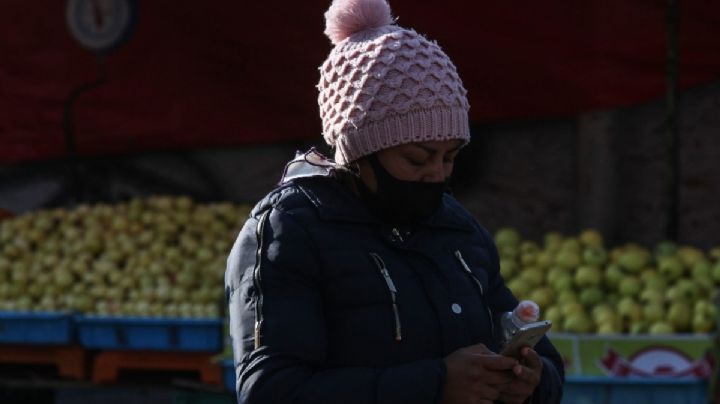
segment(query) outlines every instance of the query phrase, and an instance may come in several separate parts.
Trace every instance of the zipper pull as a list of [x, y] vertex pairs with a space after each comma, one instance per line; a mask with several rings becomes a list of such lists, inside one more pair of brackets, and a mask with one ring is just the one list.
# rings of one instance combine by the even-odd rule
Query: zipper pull
[[[478, 287], [481, 295], [484, 300], [484, 289], [479, 279], [472, 272], [462, 256], [461, 252], [457, 249], [454, 254], [467, 274], [472, 278]], [[495, 329], [492, 311], [488, 305], [484, 302], [486, 308], [488, 313], [489, 319], [490, 324], [491, 334], [494, 338], [495, 333]]]
[[261, 343], [260, 338], [261, 325], [260, 321], [255, 321], [254, 334], [254, 348], [257, 349], [259, 348]]
[[393, 228], [392, 230], [392, 234], [394, 238], [398, 239], [400, 242], [404, 242], [404, 240], [402, 236], [397, 228]]
[[454, 254], [462, 266], [466, 273], [467, 273], [472, 277], [479, 288], [482, 295], [484, 295], [484, 289], [481, 282], [478, 280], [469, 267], [462, 256], [461, 252], [457, 249]]
[[369, 253], [384, 279], [391, 296], [392, 306], [395, 325], [395, 341], [402, 341], [402, 334], [401, 325], [397, 300], [397, 289], [383, 260], [377, 253]]

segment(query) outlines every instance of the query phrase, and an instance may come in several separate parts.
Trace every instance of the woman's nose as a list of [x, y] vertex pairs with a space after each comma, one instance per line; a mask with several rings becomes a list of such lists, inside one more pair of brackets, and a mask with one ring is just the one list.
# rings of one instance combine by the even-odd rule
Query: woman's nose
[[445, 168], [442, 159], [435, 159], [428, 164], [427, 168], [422, 177], [422, 181], [427, 182], [440, 182], [444, 181], [446, 176], [445, 172]]

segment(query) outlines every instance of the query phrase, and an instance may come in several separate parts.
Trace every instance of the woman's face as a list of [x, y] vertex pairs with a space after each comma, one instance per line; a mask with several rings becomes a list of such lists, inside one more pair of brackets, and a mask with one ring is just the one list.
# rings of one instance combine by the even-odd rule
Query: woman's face
[[[438, 182], [446, 180], [451, 176], [455, 157], [464, 143], [460, 140], [447, 140], [443, 141], [432, 141], [409, 143], [400, 145], [377, 152], [377, 159], [390, 174], [397, 179], [407, 181]], [[374, 173], [369, 162], [362, 158], [358, 163], [360, 168], [360, 176], [368, 187], [374, 192], [377, 188]]]

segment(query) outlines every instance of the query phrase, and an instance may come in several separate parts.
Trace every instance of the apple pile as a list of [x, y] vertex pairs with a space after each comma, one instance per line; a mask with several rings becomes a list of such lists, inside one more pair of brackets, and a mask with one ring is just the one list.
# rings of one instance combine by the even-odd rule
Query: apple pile
[[707, 333], [715, 330], [716, 312], [713, 297], [720, 283], [720, 246], [706, 252], [690, 246], [679, 246], [671, 242], [662, 242], [650, 250], [633, 243], [611, 248], [605, 247], [602, 236], [596, 230], [586, 229], [576, 237], [566, 237], [556, 232], [546, 233], [541, 245], [532, 241], [522, 240], [520, 234], [513, 228], [502, 228], [494, 235], [500, 257], [501, 273], [507, 285], [519, 299], [529, 299], [538, 303], [542, 311], [542, 318], [553, 321], [553, 332], [613, 334], [618, 333], [640, 334]]
[[223, 298], [223, 281], [226, 258], [249, 210], [248, 206], [225, 203], [198, 204], [188, 197], [170, 197], [158, 196], [114, 204], [80, 205], [70, 210], [63, 209], [43, 210], [0, 221], [0, 311], [71, 312], [109, 316], [220, 318]]

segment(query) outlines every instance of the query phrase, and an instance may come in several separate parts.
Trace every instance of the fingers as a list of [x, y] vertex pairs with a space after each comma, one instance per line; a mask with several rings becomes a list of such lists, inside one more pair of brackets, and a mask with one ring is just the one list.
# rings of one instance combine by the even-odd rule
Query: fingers
[[538, 384], [540, 379], [540, 373], [532, 369], [521, 365], [517, 365], [513, 370], [513, 372], [517, 379], [518, 380], [529, 385], [534, 386]]
[[532, 395], [535, 386], [523, 381], [516, 379], [515, 381], [502, 386], [500, 386], [500, 394], [499, 399], [506, 404], [523, 403]]
[[543, 366], [542, 361], [536, 351], [530, 348], [526, 347], [521, 350], [522, 359], [523, 358], [527, 367], [537, 371], [538, 373], [542, 370]]
[[470, 354], [492, 354], [493, 352], [483, 344], [482, 343], [478, 343], [478, 344], [473, 345], [463, 348], [463, 352], [464, 351]]
[[498, 371], [505, 370], [512, 370], [513, 367], [519, 363], [516, 359], [492, 353], [493, 354], [476, 354], [472, 355], [473, 362], [479, 365], [488, 370], [494, 370]]
[[492, 385], [496, 386], [505, 385], [511, 382], [516, 379], [512, 372], [506, 371], [486, 371], [484, 372], [478, 372], [474, 375], [474, 379], [481, 382], [485, 384]]
[[518, 395], [504, 394], [499, 397], [502, 402], [506, 404], [522, 404], [526, 401], [528, 396], [522, 395]]

